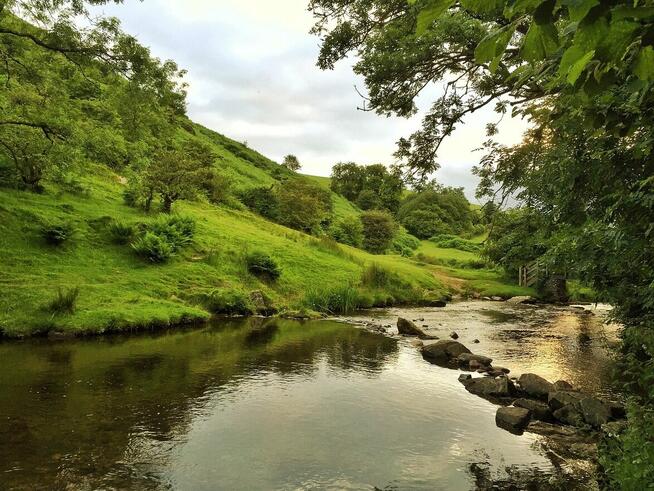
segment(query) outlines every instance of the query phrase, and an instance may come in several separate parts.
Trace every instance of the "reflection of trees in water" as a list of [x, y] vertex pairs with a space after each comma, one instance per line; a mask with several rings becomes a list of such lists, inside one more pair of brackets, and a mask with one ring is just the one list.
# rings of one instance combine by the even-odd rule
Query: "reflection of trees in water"
[[[397, 343], [393, 340], [342, 324], [327, 322], [299, 322], [277, 319], [227, 320], [207, 329], [154, 335], [114, 337], [107, 339], [73, 341], [59, 344], [33, 343], [0, 345], [0, 415], [0, 473], [9, 488], [60, 488], [67, 482], [89, 482], [89, 489], [100, 485], [148, 489], [166, 486], [151, 476], [138, 483], [129, 462], [135, 458], [148, 463], [148, 443], [157, 442], [157, 448], [187, 433], [194, 418], [203, 412], [221, 390], [237, 391], [242, 380], [261, 372], [310, 376], [324, 359], [332, 370], [378, 372], [397, 355]], [[155, 460], [164, 466], [166, 455], [157, 454]], [[146, 475], [148, 470], [141, 469], [135, 474]]]

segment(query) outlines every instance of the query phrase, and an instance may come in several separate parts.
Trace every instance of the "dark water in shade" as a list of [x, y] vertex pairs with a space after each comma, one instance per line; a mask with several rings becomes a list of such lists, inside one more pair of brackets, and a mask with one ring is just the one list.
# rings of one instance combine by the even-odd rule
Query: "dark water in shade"
[[[391, 489], [465, 490], [474, 487], [468, 468], [471, 462], [485, 462], [497, 473], [508, 466], [549, 472], [552, 468], [535, 435], [514, 436], [494, 426], [494, 405], [467, 393], [457, 381], [457, 372], [427, 364], [409, 343], [333, 321], [298, 322], [282, 320], [223, 321], [205, 329], [145, 335], [58, 342], [35, 341], [0, 344], [0, 489], [7, 490], [161, 490]], [[598, 351], [594, 366], [584, 368], [591, 372], [606, 364], [606, 356]]]

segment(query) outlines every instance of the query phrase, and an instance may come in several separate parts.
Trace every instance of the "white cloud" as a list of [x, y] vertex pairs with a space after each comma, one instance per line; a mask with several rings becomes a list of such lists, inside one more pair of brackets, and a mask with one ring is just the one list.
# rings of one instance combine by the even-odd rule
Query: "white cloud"
[[[364, 86], [354, 75], [348, 62], [341, 62], [334, 71], [324, 72], [317, 68], [318, 39], [308, 34], [313, 19], [306, 9], [307, 0], [245, 1], [239, 0], [146, 0], [142, 2], [129, 1], [119, 6], [105, 6], [104, 11], [121, 19], [126, 30], [135, 35], [159, 57], [174, 60], [189, 73], [189, 117], [236, 140], [247, 140], [250, 146], [279, 161], [288, 153], [295, 153], [304, 165], [303, 172], [329, 176], [331, 166], [338, 161], [353, 161], [366, 164], [375, 162], [392, 163], [395, 143], [401, 136], [408, 136], [419, 124], [419, 119], [386, 118], [356, 110], [361, 101], [354, 88]], [[436, 174], [439, 181], [448, 185], [464, 186], [469, 197], [473, 197], [476, 181], [469, 171], [480, 158], [474, 151], [485, 140], [485, 125], [496, 118], [490, 109], [469, 118], [443, 145], [439, 153], [442, 169]], [[505, 143], [517, 142], [524, 128], [524, 122], [509, 119], [502, 124], [502, 137]]]

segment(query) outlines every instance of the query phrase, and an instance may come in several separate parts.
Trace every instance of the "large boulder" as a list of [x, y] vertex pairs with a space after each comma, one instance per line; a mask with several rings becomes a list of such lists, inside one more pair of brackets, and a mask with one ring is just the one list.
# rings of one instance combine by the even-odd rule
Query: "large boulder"
[[518, 305], [519, 304], [532, 304], [536, 301], [530, 296], [514, 296], [505, 301], [507, 302], [506, 303]]
[[471, 353], [463, 353], [456, 358], [462, 366], [470, 366], [473, 361], [477, 363], [478, 365], [483, 366], [489, 367], [492, 363], [492, 359], [488, 357]]
[[466, 389], [471, 393], [482, 397], [497, 398], [501, 398], [510, 397], [515, 391], [513, 384], [507, 377], [489, 378], [491, 377], [482, 377], [478, 378], [473, 378], [463, 382]]
[[513, 402], [513, 406], [527, 409], [531, 411], [533, 419], [545, 422], [553, 422], [554, 420], [552, 413], [548, 405], [543, 402], [538, 401], [524, 398], [520, 398]]
[[577, 403], [566, 405], [554, 411], [553, 414], [554, 418], [562, 423], [581, 428], [585, 427], [586, 423], [583, 415]]
[[548, 394], [554, 390], [553, 384], [538, 375], [530, 373], [520, 375], [518, 382], [522, 390], [529, 396], [543, 399], [547, 398]]
[[416, 336], [422, 339], [433, 339], [433, 337], [427, 334], [423, 331], [415, 324], [411, 321], [403, 318], [398, 318], [397, 325], [398, 331], [400, 335], [411, 336]]
[[557, 380], [559, 381], [554, 382], [553, 386], [555, 391], [563, 391], [572, 390], [573, 388], [572, 384], [566, 381], [562, 380]]
[[552, 411], [555, 411], [567, 405], [575, 403], [579, 401], [584, 397], [581, 393], [574, 391], [554, 391], [549, 393], [548, 398], [548, 404]]
[[497, 409], [495, 421], [497, 426], [513, 433], [521, 434], [528, 425], [531, 418], [531, 411], [527, 409], [518, 407], [501, 407]]
[[611, 407], [607, 404], [600, 400], [592, 397], [587, 397], [579, 401], [578, 407], [583, 416], [584, 421], [595, 428], [601, 428], [602, 425], [608, 423], [611, 418]]
[[457, 341], [451, 340], [440, 340], [436, 342], [425, 346], [421, 350], [424, 359], [432, 363], [441, 365], [452, 364], [462, 353], [470, 353], [470, 350]]

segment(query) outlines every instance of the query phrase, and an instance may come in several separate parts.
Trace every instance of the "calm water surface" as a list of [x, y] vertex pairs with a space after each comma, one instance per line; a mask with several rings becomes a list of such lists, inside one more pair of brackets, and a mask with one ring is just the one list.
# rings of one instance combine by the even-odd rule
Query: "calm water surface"
[[[494, 425], [495, 406], [466, 392], [457, 381], [457, 372], [427, 364], [408, 342], [335, 321], [298, 322], [282, 320], [251, 319], [219, 322], [205, 329], [136, 336], [57, 342], [35, 341], [0, 344], [0, 490], [105, 490], [368, 489], [472, 489], [474, 480], [467, 468], [474, 462], [486, 463], [496, 474], [511, 466], [548, 472], [553, 468], [535, 435], [513, 436]], [[598, 322], [568, 311], [540, 310], [540, 336], [515, 335], [508, 326], [524, 331], [535, 311], [488, 304], [461, 303], [438, 310], [406, 311], [402, 314], [422, 318], [436, 332], [456, 325], [464, 342], [473, 335], [482, 341], [474, 351], [495, 356], [506, 366], [536, 367], [547, 375], [559, 373], [575, 381], [592, 378], [587, 386], [599, 393], [608, 391], [603, 377], [610, 363], [606, 355], [606, 332]], [[398, 312], [374, 312], [379, 321], [394, 319]]]

